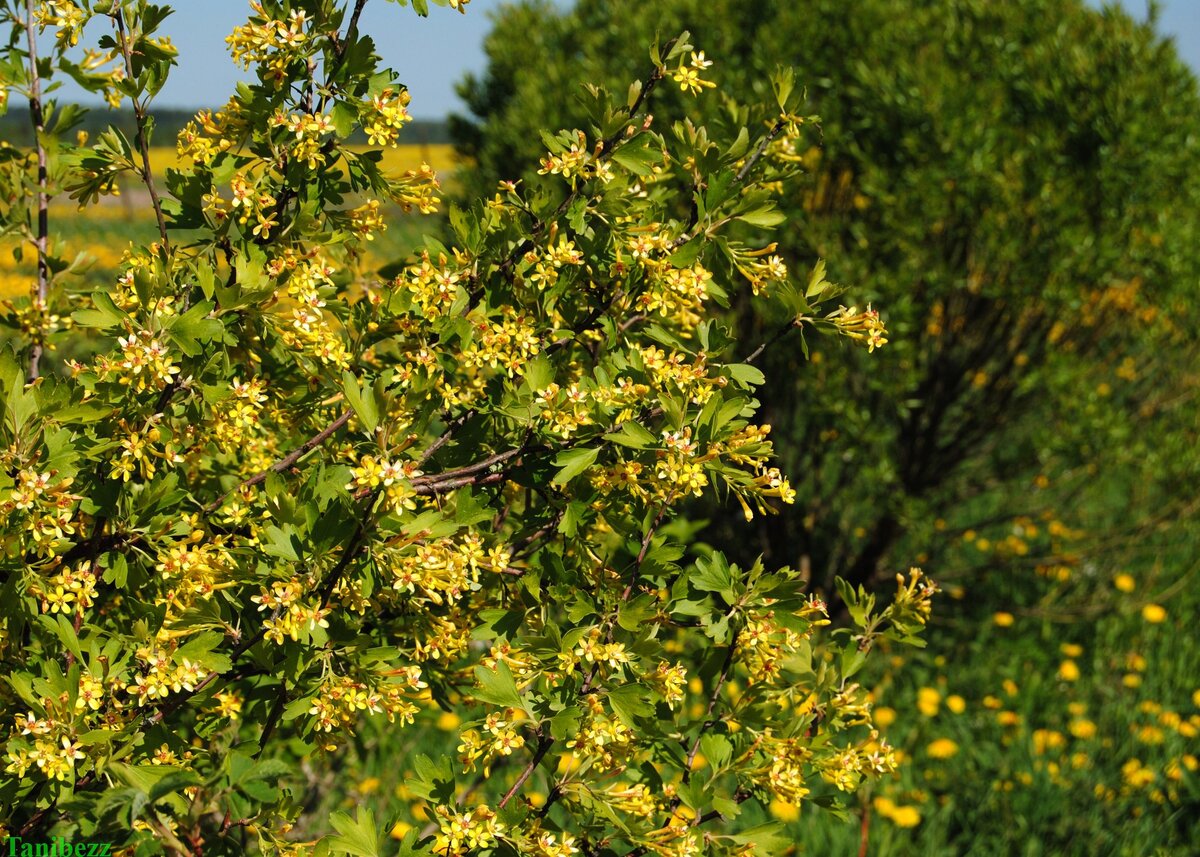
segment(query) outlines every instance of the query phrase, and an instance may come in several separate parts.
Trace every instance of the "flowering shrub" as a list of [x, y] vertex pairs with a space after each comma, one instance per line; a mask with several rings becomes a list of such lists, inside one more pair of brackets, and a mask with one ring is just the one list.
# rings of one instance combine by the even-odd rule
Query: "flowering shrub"
[[[417, 756], [407, 786], [433, 808], [429, 829], [406, 834], [401, 853], [773, 853], [781, 841], [744, 808], [773, 801], [830, 805], [896, 764], [854, 677], [881, 636], [912, 643], [925, 624], [935, 586], [914, 568], [884, 609], [865, 590], [842, 589], [855, 629], [822, 637], [828, 611], [796, 570], [733, 566], [718, 552], [693, 546], [679, 504], [706, 491], [735, 501], [747, 520], [796, 499], [787, 479], [771, 463], [770, 426], [756, 422], [757, 357], [785, 337], [819, 329], [876, 348], [887, 342], [878, 312], [829, 305], [838, 293], [819, 265], [801, 285], [758, 232], [782, 221], [772, 199], [794, 168], [762, 156], [770, 144], [805, 133], [789, 75], [775, 75], [771, 106], [733, 106], [734, 128], [657, 123], [647, 109], [660, 84], [703, 95], [710, 62], [681, 36], [652, 49], [647, 75], [622, 98], [591, 88], [589, 128], [544, 135], [543, 172], [557, 183], [544, 193], [507, 181], [476, 208], [449, 211], [453, 245], [432, 240], [386, 276], [363, 265], [365, 249], [397, 212], [435, 212], [440, 188], [430, 168], [392, 175], [346, 142], [360, 128], [375, 146], [394, 146], [407, 120], [408, 94], [357, 27], [366, 0], [262, 0], [227, 40], [234, 59], [254, 74], [219, 111], [201, 111], [177, 140], [187, 165], [158, 188], [149, 160], [151, 103], [176, 55], [158, 29], [171, 10], [139, 0], [3, 5], [12, 32], [0, 83], [30, 101], [40, 140], [32, 153], [3, 146], [3, 230], [37, 249], [39, 276], [8, 318], [14, 333], [0, 357], [3, 546], [0, 718], [7, 776], [0, 783], [5, 831], [108, 839], [129, 854], [378, 854], [381, 826], [369, 811], [314, 821], [300, 773], [313, 757], [342, 753], [368, 718], [385, 718], [398, 732], [443, 708], [461, 717], [456, 755]], [[48, 198], [60, 194], [95, 205], [128, 173], [140, 178], [159, 239], [130, 251], [111, 290], [72, 294], [72, 267], [55, 256]], [[134, 109], [138, 133], [68, 140], [77, 111], [41, 100], [57, 72]], [[709, 315], [738, 289], [785, 308], [787, 324], [755, 349], [742, 348]], [[64, 50], [110, 24], [81, 65]], [[54, 364], [51, 350], [70, 335], [74, 357]]]

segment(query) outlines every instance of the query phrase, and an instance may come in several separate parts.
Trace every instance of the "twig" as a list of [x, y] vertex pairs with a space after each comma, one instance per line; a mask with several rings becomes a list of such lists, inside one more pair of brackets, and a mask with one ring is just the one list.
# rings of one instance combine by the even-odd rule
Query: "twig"
[[[149, 193], [164, 251], [168, 251], [170, 246], [164, 215], [153, 177], [150, 161], [149, 143], [145, 128], [147, 116], [145, 102], [140, 100], [135, 96], [130, 96], [136, 123], [136, 134], [135, 141], [138, 146], [142, 163], [140, 171], [142, 179]], [[129, 81], [136, 81], [133, 67], [132, 50], [126, 31], [122, 6], [120, 0], [115, 0], [109, 14], [114, 21], [119, 37], [119, 41], [124, 60], [126, 74]]]
[[280, 473], [288, 469], [308, 452], [325, 442], [339, 429], [347, 423], [353, 414], [352, 410], [347, 410], [320, 432], [312, 437], [301, 446], [256, 475], [245, 480], [234, 488], [226, 492], [217, 500], [205, 507], [204, 514], [210, 514], [218, 509], [228, 497], [241, 490], [260, 484], [272, 473]]
[[542, 735], [533, 756], [512, 786], [499, 802], [498, 807], [502, 810], [528, 780], [534, 771], [544, 758], [554, 743], [554, 739], [547, 735]]
[[683, 773], [683, 781], [686, 786], [690, 778], [691, 769], [698, 751], [702, 736], [707, 728], [712, 725], [710, 717], [731, 670], [737, 642], [736, 632], [731, 639], [724, 660], [721, 673], [710, 696], [704, 716], [705, 720], [701, 727], [700, 732], [689, 750], [686, 767]]
[[771, 338], [762, 343], [741, 362], [751, 365], [766, 349], [772, 346], [782, 339], [793, 329], [802, 327], [803, 321], [799, 318], [791, 320], [785, 325], [780, 328]]
[[[36, 247], [37, 251], [37, 298], [34, 302], [36, 311], [43, 311], [48, 294], [49, 272], [47, 257], [47, 244], [49, 235], [47, 182], [48, 178], [47, 154], [42, 142], [44, 127], [44, 116], [41, 95], [41, 83], [37, 65], [38, 59], [33, 13], [35, 0], [27, 0], [27, 15], [25, 23], [28, 50], [29, 76], [29, 102], [31, 122], [34, 130], [38, 164], [37, 225]], [[35, 336], [32, 344], [29, 371], [30, 382], [39, 378], [41, 356], [43, 350], [39, 332]]]
[[762, 139], [754, 152], [739, 170], [735, 177], [736, 184], [742, 182], [765, 152], [770, 143], [780, 134], [785, 126], [785, 121], [781, 117], [774, 125], [767, 135]]

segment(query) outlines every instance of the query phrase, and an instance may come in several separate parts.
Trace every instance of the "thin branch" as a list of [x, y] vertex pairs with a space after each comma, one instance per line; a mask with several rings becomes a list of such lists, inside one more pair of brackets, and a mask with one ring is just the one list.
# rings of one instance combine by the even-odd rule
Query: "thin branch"
[[499, 802], [498, 808], [503, 809], [528, 780], [534, 771], [544, 758], [554, 743], [554, 739], [547, 735], [542, 735], [533, 756], [512, 786]]
[[346, 424], [354, 413], [347, 409], [328, 426], [296, 449], [261, 472], [245, 480], [234, 488], [226, 492], [217, 500], [205, 507], [204, 514], [210, 514], [220, 508], [227, 498], [237, 492], [262, 483], [272, 473], [281, 473], [287, 470], [306, 454], [329, 439], [335, 432]]
[[780, 328], [771, 338], [762, 343], [741, 362], [751, 365], [768, 348], [774, 345], [782, 339], [792, 330], [802, 327], [803, 321], [799, 318], [791, 320], [785, 325]]
[[[34, 305], [35, 311], [40, 312], [44, 309], [48, 294], [49, 272], [47, 257], [47, 245], [49, 232], [48, 213], [49, 197], [47, 191], [48, 172], [47, 167], [47, 154], [42, 142], [44, 120], [34, 20], [35, 0], [27, 0], [27, 14], [25, 25], [28, 52], [29, 76], [29, 99], [30, 115], [35, 137], [38, 169], [37, 220], [37, 290]], [[39, 332], [34, 335], [31, 351], [29, 371], [30, 382], [39, 378], [41, 357], [43, 350]]]
[[785, 126], [785, 122], [781, 117], [774, 125], [768, 133], [760, 142], [755, 151], [739, 170], [735, 177], [735, 183], [741, 183], [746, 177], [763, 155], [771, 142], [781, 133]]
[[686, 786], [690, 778], [690, 773], [700, 745], [701, 739], [712, 723], [710, 718], [731, 670], [737, 643], [737, 634], [735, 633], [731, 639], [723, 663], [721, 673], [710, 696], [700, 731], [690, 749], [687, 758], [687, 762], [683, 774], [683, 781]]
[[[160, 199], [157, 192], [150, 163], [149, 142], [146, 132], [147, 117], [145, 101], [141, 101], [135, 96], [130, 96], [136, 123], [136, 135], [135, 139], [141, 158], [140, 174], [149, 194], [164, 251], [168, 251], [170, 246], [165, 220]], [[115, 24], [124, 61], [126, 76], [129, 81], [135, 81], [132, 49], [126, 30], [123, 11], [120, 0], [115, 0], [109, 14]]]

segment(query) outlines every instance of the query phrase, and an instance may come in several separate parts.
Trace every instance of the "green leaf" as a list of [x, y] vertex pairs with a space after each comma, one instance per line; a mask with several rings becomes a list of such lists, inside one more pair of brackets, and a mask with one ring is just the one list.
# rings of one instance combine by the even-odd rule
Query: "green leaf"
[[738, 215], [737, 219], [755, 226], [764, 227], [773, 227], [785, 222], [787, 218], [784, 213], [774, 208], [773, 203], [764, 205]]
[[379, 834], [372, 811], [361, 806], [357, 810], [357, 816], [354, 820], [344, 812], [335, 812], [330, 815], [330, 823], [338, 831], [337, 835], [328, 838], [332, 853], [354, 855], [354, 857], [379, 857]]
[[374, 434], [379, 418], [373, 389], [368, 386], [365, 390], [360, 387], [358, 379], [348, 371], [344, 371], [342, 387], [346, 400], [368, 433]]
[[150, 802], [153, 803], [166, 796], [192, 786], [198, 785], [203, 781], [193, 770], [166, 768], [169, 772], [152, 786], [148, 794]]
[[553, 485], [564, 486], [594, 463], [599, 453], [599, 448], [581, 448], [561, 451], [556, 457], [554, 463], [559, 469], [551, 481]]
[[482, 666], [476, 666], [475, 673], [479, 686], [473, 693], [476, 698], [492, 704], [509, 708], [523, 708], [524, 704], [516, 685], [515, 680], [507, 664], [500, 660], [495, 671]]
[[625, 421], [618, 431], [607, 434], [603, 436], [605, 440], [624, 446], [637, 449], [645, 449], [657, 445], [657, 440], [653, 434], [641, 424], [631, 421]]
[[652, 174], [654, 166], [661, 164], [663, 160], [663, 155], [661, 150], [657, 145], [653, 136], [644, 132], [613, 148], [610, 156], [612, 160], [637, 175], [644, 177]]
[[93, 292], [92, 297], [93, 308], [78, 310], [71, 315], [74, 320], [79, 326], [105, 329], [119, 326], [127, 315], [116, 306], [111, 296], [105, 292]]
[[744, 388], [759, 386], [767, 382], [764, 373], [753, 365], [747, 364], [730, 364], [724, 367], [730, 376]]
[[632, 729], [636, 727], [636, 717], [650, 714], [653, 710], [649, 689], [639, 684], [626, 684], [609, 691], [609, 702], [614, 712], [626, 726]]

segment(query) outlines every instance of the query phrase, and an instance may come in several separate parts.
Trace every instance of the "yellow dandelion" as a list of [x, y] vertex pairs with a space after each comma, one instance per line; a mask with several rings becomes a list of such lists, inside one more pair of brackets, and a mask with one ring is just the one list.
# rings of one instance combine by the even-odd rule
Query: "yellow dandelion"
[[939, 691], [933, 688], [927, 687], [923, 687], [918, 690], [917, 699], [917, 705], [918, 709], [924, 716], [932, 718], [938, 713], [940, 704], [941, 696]]
[[1167, 617], [1167, 611], [1160, 605], [1151, 603], [1145, 605], [1142, 609], [1142, 616], [1145, 621], [1152, 624], [1158, 624], [1164, 622]]
[[935, 759], [949, 759], [958, 753], [959, 749], [957, 743], [950, 739], [946, 738], [939, 738], [930, 743], [926, 749], [929, 756]]
[[1082, 740], [1086, 740], [1094, 737], [1097, 731], [1097, 727], [1095, 723], [1085, 718], [1077, 718], [1070, 721], [1068, 725], [1068, 731], [1075, 737]]
[[1078, 666], [1073, 659], [1065, 659], [1060, 665], [1058, 672], [1058, 676], [1062, 681], [1073, 682], [1079, 679], [1081, 674]]

